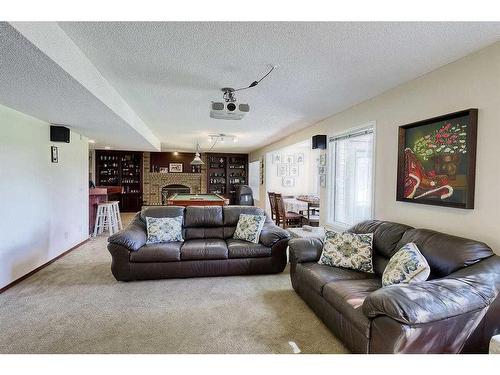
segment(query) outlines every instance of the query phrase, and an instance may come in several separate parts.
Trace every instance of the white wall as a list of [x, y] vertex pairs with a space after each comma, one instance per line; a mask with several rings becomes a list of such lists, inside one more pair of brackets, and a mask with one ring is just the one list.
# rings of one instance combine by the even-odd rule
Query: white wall
[[[265, 155], [265, 182], [264, 186], [266, 191], [277, 192], [286, 195], [297, 195], [318, 194], [317, 159], [320, 157], [316, 150], [311, 150], [311, 143], [309, 139], [304, 142], [301, 142], [269, 152]], [[281, 154], [283, 163], [287, 155], [291, 155], [302, 154], [304, 158], [304, 163], [293, 163], [298, 167], [299, 175], [294, 177], [295, 185], [292, 187], [283, 187], [282, 178], [278, 174], [278, 168], [279, 164], [272, 162], [272, 157], [274, 153]], [[261, 197], [264, 202], [269, 210], [269, 203], [267, 197], [267, 192]]]
[[[49, 124], [0, 105], [0, 198], [2, 211], [0, 217], [0, 288], [22, 276], [88, 238], [88, 140], [71, 131], [71, 143], [52, 143], [49, 139]], [[50, 163], [50, 149], [52, 145], [57, 146], [59, 151], [59, 163]]]
[[[500, 254], [500, 200], [498, 196], [500, 185], [500, 41], [486, 48], [348, 109], [250, 154], [251, 161], [266, 153], [309, 138], [317, 133], [331, 135], [376, 120], [375, 201], [375, 218], [400, 222], [419, 227], [423, 227], [484, 241]], [[469, 210], [415, 204], [396, 201], [397, 151], [398, 143], [398, 126], [452, 112], [470, 108], [479, 108], [476, 180], [475, 209]], [[325, 224], [328, 204], [326, 190], [322, 189], [321, 196], [321, 223]]]

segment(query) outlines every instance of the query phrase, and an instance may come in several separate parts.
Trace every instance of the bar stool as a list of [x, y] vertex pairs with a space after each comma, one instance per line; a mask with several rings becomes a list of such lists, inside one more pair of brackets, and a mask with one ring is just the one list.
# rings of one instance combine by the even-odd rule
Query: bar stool
[[109, 201], [107, 202], [103, 202], [98, 204], [97, 208], [97, 212], [93, 235], [94, 237], [102, 233], [106, 230], [108, 230], [110, 236], [111, 235], [118, 231], [122, 229], [123, 227], [120, 215], [118, 201]]
[[112, 204], [112, 208], [115, 214], [117, 225], [118, 223], [118, 230], [124, 229], [123, 228], [119, 206], [119, 201], [112, 201], [113, 205]]

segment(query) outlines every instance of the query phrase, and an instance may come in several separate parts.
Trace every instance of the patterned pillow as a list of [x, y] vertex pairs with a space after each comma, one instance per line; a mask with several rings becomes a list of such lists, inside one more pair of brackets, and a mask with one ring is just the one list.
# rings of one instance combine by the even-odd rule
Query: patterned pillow
[[177, 216], [179, 217], [168, 218], [164, 218], [146, 217], [147, 231], [147, 237], [146, 244], [169, 242], [183, 241], [182, 232], [182, 228], [183, 216]]
[[263, 227], [266, 217], [265, 215], [240, 214], [236, 229], [234, 233], [233, 238], [250, 242], [255, 243], [259, 242], [260, 233]]
[[428, 263], [415, 244], [411, 242], [406, 244], [391, 257], [382, 275], [382, 285], [385, 286], [402, 283], [409, 283], [423, 281], [427, 280], [430, 274], [430, 268]]
[[320, 264], [331, 266], [347, 268], [370, 273], [374, 273], [372, 257], [372, 248], [373, 234], [358, 234], [346, 232], [342, 233], [327, 231], [325, 236], [322, 253], [318, 262]]

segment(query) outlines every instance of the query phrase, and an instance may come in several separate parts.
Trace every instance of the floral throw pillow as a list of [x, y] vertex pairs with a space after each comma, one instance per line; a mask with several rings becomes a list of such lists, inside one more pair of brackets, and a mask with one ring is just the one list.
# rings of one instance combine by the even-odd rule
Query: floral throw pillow
[[254, 243], [258, 243], [261, 231], [263, 227], [265, 220], [265, 215], [240, 214], [236, 229], [234, 233], [233, 238], [250, 242]]
[[427, 280], [430, 274], [430, 268], [425, 258], [421, 253], [415, 243], [408, 243], [395, 253], [390, 259], [382, 275], [382, 285], [387, 286], [395, 284], [417, 282]]
[[182, 228], [183, 216], [177, 216], [179, 217], [168, 218], [164, 218], [146, 217], [147, 231], [147, 237], [146, 244], [169, 242], [183, 241], [182, 232]]
[[372, 248], [373, 234], [358, 234], [346, 232], [342, 233], [327, 231], [325, 236], [322, 253], [318, 262], [320, 264], [337, 267], [347, 268], [370, 273], [373, 273]]

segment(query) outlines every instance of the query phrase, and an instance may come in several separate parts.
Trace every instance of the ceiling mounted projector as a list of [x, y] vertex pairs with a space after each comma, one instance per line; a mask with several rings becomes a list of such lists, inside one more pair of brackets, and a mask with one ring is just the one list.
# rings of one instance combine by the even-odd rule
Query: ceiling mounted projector
[[250, 108], [249, 104], [238, 103], [235, 96], [235, 92], [248, 89], [256, 86], [274, 70], [278, 66], [271, 66], [271, 69], [259, 80], [253, 82], [247, 87], [236, 89], [229, 87], [222, 88], [223, 96], [224, 101], [216, 102], [212, 101], [210, 107], [210, 117], [215, 119], [234, 120], [240, 120], [249, 112]]
[[250, 109], [249, 105], [247, 104], [232, 102], [212, 102], [210, 109], [210, 117], [216, 119], [237, 120], [241, 120]]

